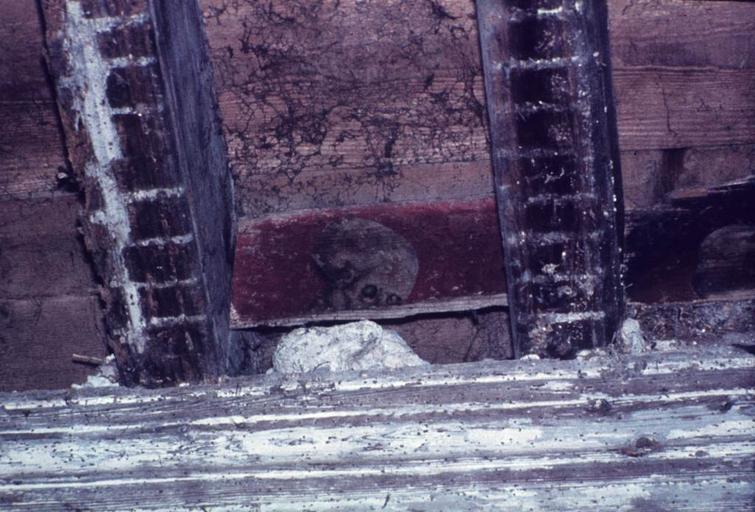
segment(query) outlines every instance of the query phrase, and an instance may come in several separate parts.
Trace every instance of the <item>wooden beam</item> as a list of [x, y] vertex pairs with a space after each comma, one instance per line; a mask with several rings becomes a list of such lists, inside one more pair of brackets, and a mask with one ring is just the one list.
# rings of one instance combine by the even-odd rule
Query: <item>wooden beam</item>
[[478, 0], [477, 8], [491, 137], [491, 147], [508, 285], [515, 355], [534, 353], [565, 357], [582, 348], [602, 346], [610, 343], [623, 313], [623, 291], [620, 274], [621, 207], [619, 161], [615, 115], [612, 100], [605, 1], [586, 2], [543, 0], [530, 2]]
[[86, 206], [83, 230], [101, 282], [110, 347], [117, 360], [123, 382], [156, 386], [215, 377], [224, 373], [228, 351], [228, 297], [233, 229], [231, 182], [215, 110], [210, 72], [199, 9], [195, 1], [177, 2], [166, 0], [43, 0], [50, 68], [56, 84], [69, 158], [85, 192]]
[[278, 376], [164, 390], [84, 389], [46, 393], [0, 394], [0, 508], [40, 511], [59, 510], [62, 504], [71, 509], [248, 510], [504, 510], [614, 510], [632, 508], [647, 510], [744, 510], [751, 506], [755, 481], [752, 470], [752, 409], [755, 404], [755, 358], [743, 351], [722, 347], [711, 350], [648, 354], [640, 356], [569, 361], [515, 361], [439, 366], [386, 373]]

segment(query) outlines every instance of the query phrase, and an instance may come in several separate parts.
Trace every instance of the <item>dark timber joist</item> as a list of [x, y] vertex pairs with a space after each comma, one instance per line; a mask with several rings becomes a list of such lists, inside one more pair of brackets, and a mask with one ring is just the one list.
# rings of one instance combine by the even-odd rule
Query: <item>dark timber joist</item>
[[505, 258], [515, 355], [530, 353], [567, 357], [579, 349], [600, 346], [610, 342], [622, 314], [622, 289], [620, 275], [620, 247], [621, 219], [618, 146], [611, 92], [606, 1], [550, 0], [478, 0], [477, 8], [491, 137], [492, 158]]
[[46, 27], [50, 69], [55, 81], [69, 158], [83, 188], [86, 202], [83, 230], [100, 280], [110, 347], [116, 357], [123, 383], [155, 386], [204, 379], [224, 373], [228, 351], [228, 310], [233, 232], [231, 182], [216, 115], [200, 11], [196, 2], [160, 0], [44, 0], [42, 4]]

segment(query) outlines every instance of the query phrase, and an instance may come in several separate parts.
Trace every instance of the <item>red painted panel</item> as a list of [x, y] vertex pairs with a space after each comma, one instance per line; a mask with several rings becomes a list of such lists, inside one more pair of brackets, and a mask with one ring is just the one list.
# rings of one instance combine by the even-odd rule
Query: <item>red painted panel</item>
[[490, 199], [471, 202], [448, 202], [428, 204], [385, 204], [366, 207], [309, 211], [241, 222], [236, 249], [232, 296], [233, 322], [236, 326], [272, 323], [285, 319], [327, 314], [336, 311], [391, 307], [429, 301], [475, 296], [497, 295], [505, 292], [502, 252], [494, 201]]

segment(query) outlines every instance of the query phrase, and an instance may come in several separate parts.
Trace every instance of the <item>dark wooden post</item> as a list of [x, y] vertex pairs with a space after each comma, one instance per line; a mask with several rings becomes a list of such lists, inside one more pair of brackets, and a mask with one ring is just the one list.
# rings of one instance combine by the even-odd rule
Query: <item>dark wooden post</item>
[[577, 350], [605, 345], [613, 337], [622, 315], [623, 293], [620, 274], [621, 207], [617, 134], [612, 100], [605, 0], [477, 0], [477, 4], [499, 215], [504, 248], [515, 355], [531, 353], [562, 357], [573, 355]]
[[231, 184], [225, 149], [216, 116], [209, 63], [197, 0], [43, 0], [50, 68], [55, 80], [68, 153], [86, 197], [86, 211], [82, 218], [84, 236], [92, 254], [101, 283], [110, 347], [115, 354], [123, 383], [155, 386], [207, 379], [224, 373], [229, 353], [228, 331], [233, 227]]

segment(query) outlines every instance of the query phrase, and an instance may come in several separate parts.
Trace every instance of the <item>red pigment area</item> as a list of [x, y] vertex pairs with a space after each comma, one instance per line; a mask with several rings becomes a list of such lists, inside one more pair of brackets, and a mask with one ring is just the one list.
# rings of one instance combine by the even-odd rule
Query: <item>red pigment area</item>
[[324, 228], [329, 224], [340, 219], [359, 218], [381, 223], [409, 241], [417, 256], [419, 269], [414, 288], [405, 303], [479, 295], [505, 293], [503, 257], [494, 200], [481, 201], [406, 205], [387, 204], [357, 208], [321, 210], [246, 222], [240, 228], [236, 251], [233, 281], [232, 302], [240, 324], [261, 322], [320, 313], [318, 301], [328, 290], [327, 284], [318, 271], [313, 258], [313, 252]]

